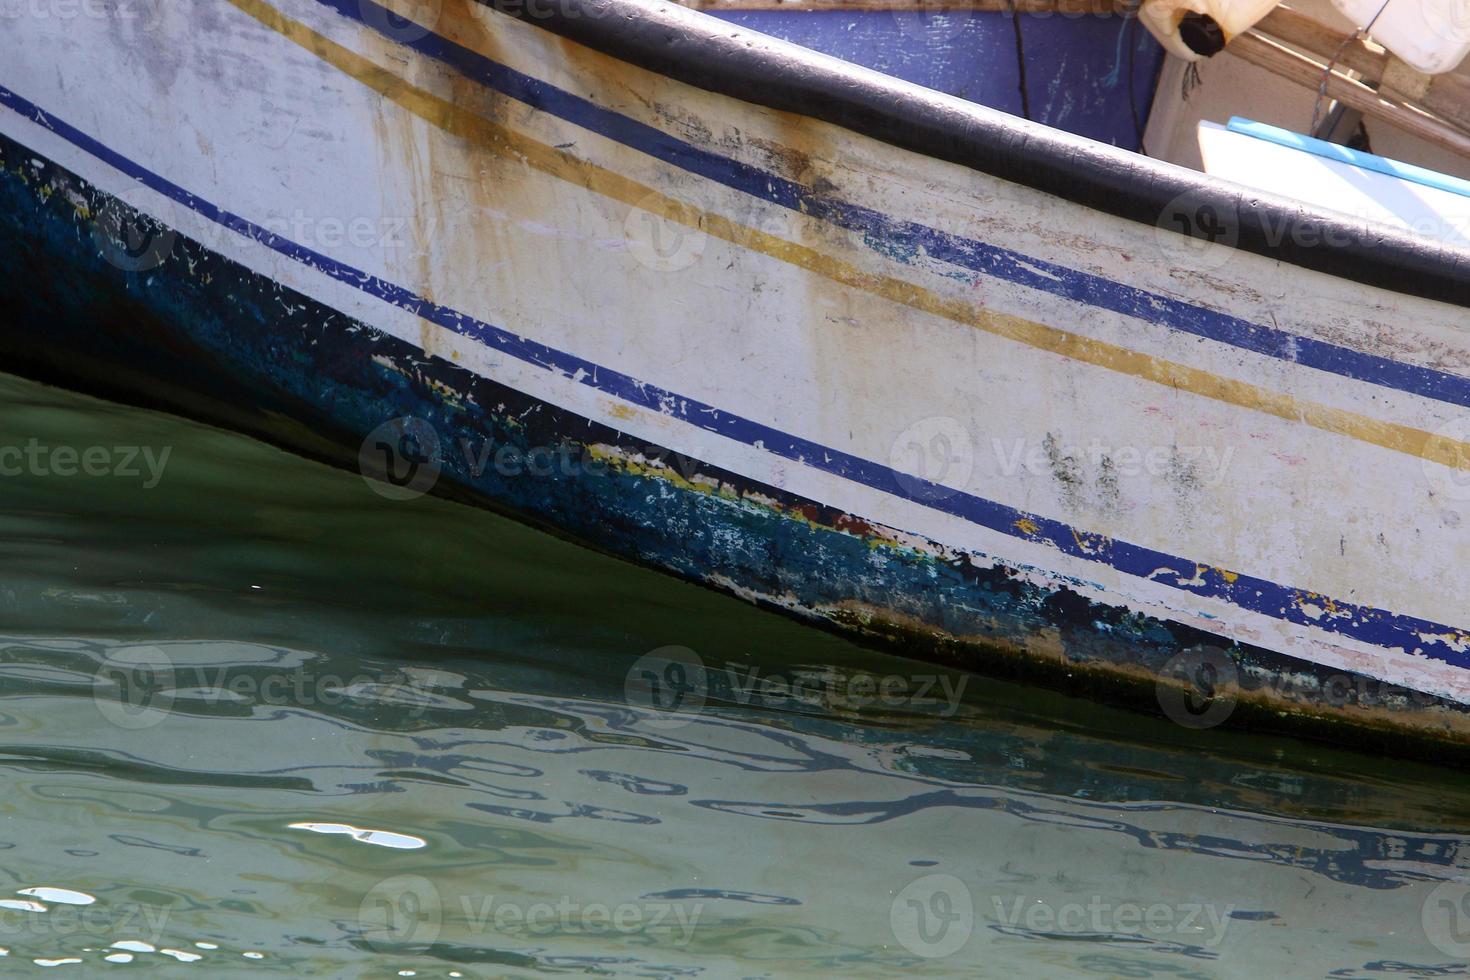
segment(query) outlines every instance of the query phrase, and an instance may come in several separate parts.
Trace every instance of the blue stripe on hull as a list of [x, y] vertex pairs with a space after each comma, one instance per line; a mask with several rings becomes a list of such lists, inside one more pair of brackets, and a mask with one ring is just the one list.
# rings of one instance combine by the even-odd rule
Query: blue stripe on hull
[[1092, 532], [918, 478], [771, 427], [517, 335], [453, 309], [432, 302], [403, 287], [355, 269], [276, 234], [187, 191], [111, 149], [8, 89], [0, 86], [0, 103], [36, 122], [150, 188], [205, 217], [350, 286], [521, 361], [551, 371], [632, 404], [651, 409], [732, 440], [968, 521], [1013, 538], [1048, 544], [1061, 553], [1192, 594], [1223, 600], [1245, 610], [1303, 627], [1318, 629], [1380, 647], [1464, 667], [1470, 664], [1470, 652], [1449, 639], [1462, 633], [1455, 627], [1329, 597], [1245, 574], [1239, 574]]

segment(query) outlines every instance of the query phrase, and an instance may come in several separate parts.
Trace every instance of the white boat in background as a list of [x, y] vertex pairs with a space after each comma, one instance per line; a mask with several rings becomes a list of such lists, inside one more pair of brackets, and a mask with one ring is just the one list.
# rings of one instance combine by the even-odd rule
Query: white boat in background
[[[9, 257], [0, 296], [15, 314], [0, 336], [9, 369], [215, 421], [383, 478], [404, 498], [429, 489], [506, 509], [595, 546], [911, 654], [1177, 712], [1186, 723], [1212, 723], [1211, 705], [1188, 699], [1203, 671], [1238, 723], [1314, 732], [1351, 746], [1444, 753], [1470, 745], [1470, 252], [1453, 242], [1300, 204], [948, 96], [659, 0], [558, 0], [557, 4], [343, 0], [195, 0], [103, 16], [11, 18], [0, 76], [0, 243]], [[1157, 106], [1149, 132], [1183, 109]]]

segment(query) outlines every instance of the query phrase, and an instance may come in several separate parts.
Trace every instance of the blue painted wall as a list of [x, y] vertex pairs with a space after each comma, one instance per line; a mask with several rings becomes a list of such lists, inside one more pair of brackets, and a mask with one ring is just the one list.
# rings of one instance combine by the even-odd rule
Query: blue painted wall
[[[1005, 14], [962, 11], [940, 12], [836, 11], [724, 11], [721, 18], [918, 84], [1018, 115], [1022, 109], [1013, 26]], [[1020, 19], [1026, 57], [1028, 91], [1033, 119], [1060, 129], [1130, 149], [1139, 148], [1134, 109], [1140, 126], [1146, 122], [1164, 51], [1134, 18], [1089, 16], [1055, 16], [1022, 15]]]

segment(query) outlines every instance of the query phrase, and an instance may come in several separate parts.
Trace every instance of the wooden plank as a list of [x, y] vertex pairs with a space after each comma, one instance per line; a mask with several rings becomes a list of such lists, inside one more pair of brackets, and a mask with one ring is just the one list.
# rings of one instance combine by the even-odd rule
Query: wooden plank
[[1348, 43], [1349, 35], [1319, 22], [1289, 7], [1280, 6], [1274, 9], [1255, 25], [1255, 30], [1314, 55], [1324, 62], [1335, 58], [1336, 67], [1348, 71], [1359, 72], [1375, 84], [1380, 80], [1389, 58], [1386, 52], [1355, 39]]
[[1014, 9], [1022, 13], [1044, 16], [1121, 16], [1132, 8], [1126, 0], [1015, 0], [1014, 5], [1008, 0], [674, 0], [685, 6], [701, 10], [781, 10], [804, 11], [837, 10], [909, 12], [937, 12], [955, 10], [1007, 13]]
[[[1422, 110], [1391, 99], [1358, 81], [1334, 71], [1327, 76], [1327, 96], [1429, 142], [1463, 156], [1470, 157], [1470, 134]], [[1263, 35], [1251, 32], [1238, 37], [1225, 49], [1232, 54], [1288, 80], [1316, 91], [1321, 83], [1325, 66]]]
[[[1395, 74], [1390, 55], [1385, 51], [1356, 39], [1349, 41], [1348, 36], [1288, 7], [1278, 7], [1257, 24], [1255, 30], [1308, 53], [1324, 65], [1335, 58], [1335, 67], [1345, 72], [1358, 72], [1368, 85], [1381, 85], [1401, 101], [1417, 105], [1461, 129], [1470, 131], [1470, 78], [1454, 73], [1433, 76], [1427, 80], [1427, 89], [1413, 92], [1410, 85], [1395, 81], [1403, 76]], [[1423, 85], [1423, 78], [1413, 80]]]

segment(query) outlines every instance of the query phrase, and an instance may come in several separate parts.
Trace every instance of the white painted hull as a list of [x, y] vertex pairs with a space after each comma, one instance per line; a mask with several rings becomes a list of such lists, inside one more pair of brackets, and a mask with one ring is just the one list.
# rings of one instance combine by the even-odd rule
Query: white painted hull
[[[238, 264], [453, 365], [620, 432], [889, 530], [891, 545], [1014, 570], [1021, 580], [1305, 662], [1470, 704], [1470, 342], [1462, 309], [1185, 238], [820, 123], [712, 94], [603, 56], [468, 1], [439, 4], [434, 29], [521, 98], [468, 78], [433, 53], [445, 43], [414, 29], [380, 28], [316, 0], [201, 0], [128, 17], [18, 18], [1, 75], [0, 133]], [[1066, 655], [1056, 634], [1009, 637], [1025, 657]], [[815, 190], [828, 214], [781, 201], [781, 181]], [[714, 583], [779, 604], [784, 597], [711, 575]], [[527, 343], [494, 342], [476, 324], [491, 325]], [[766, 198], [747, 191], [768, 176]]]

